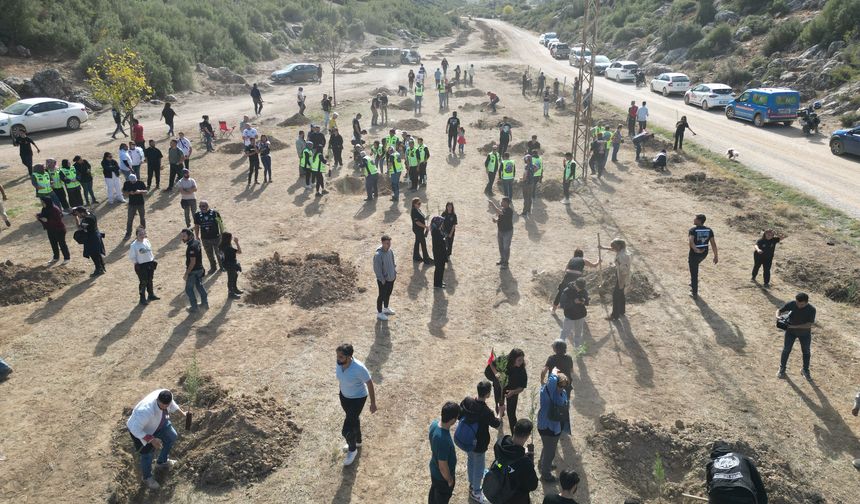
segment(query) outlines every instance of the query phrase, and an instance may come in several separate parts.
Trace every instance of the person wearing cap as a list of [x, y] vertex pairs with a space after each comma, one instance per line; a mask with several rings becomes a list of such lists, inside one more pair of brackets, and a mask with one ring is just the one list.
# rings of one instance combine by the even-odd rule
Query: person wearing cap
[[308, 141], [305, 145], [300, 156], [300, 172], [304, 173], [305, 182], [304, 186], [306, 190], [310, 190], [313, 187], [311, 183], [313, 174], [312, 175], [311, 164], [314, 153], [314, 147], [313, 143]]
[[694, 300], [698, 299], [698, 279], [699, 265], [707, 257], [710, 248], [713, 248], [713, 262], [716, 266], [718, 262], [718, 252], [714, 234], [710, 227], [703, 226], [707, 217], [703, 214], [697, 214], [693, 220], [694, 227], [690, 228], [688, 235], [688, 262], [691, 280], [690, 285], [690, 295]]
[[172, 392], [166, 389], [157, 389], [146, 396], [134, 407], [126, 425], [134, 445], [134, 452], [140, 455], [140, 464], [144, 483], [149, 490], [156, 490], [161, 486], [152, 476], [152, 461], [155, 450], [160, 450], [156, 463], [157, 468], [166, 470], [175, 466], [176, 460], [169, 458], [171, 449], [178, 436], [170, 420], [170, 413], [179, 413], [184, 418], [188, 413], [181, 408], [174, 400]]
[[144, 306], [149, 304], [150, 301], [161, 299], [154, 294], [153, 279], [157, 264], [151, 244], [147, 237], [146, 230], [143, 226], [137, 228], [136, 233], [136, 238], [131, 244], [129, 248], [128, 258], [134, 265], [134, 269], [139, 281], [139, 304]]
[[148, 192], [145, 183], [137, 178], [135, 174], [131, 173], [128, 180], [124, 184], [122, 188], [123, 196], [128, 199], [128, 207], [126, 233], [123, 239], [124, 241], [130, 238], [135, 215], [138, 214], [140, 218], [140, 226], [146, 228], [145, 208], [144, 195]]
[[365, 185], [367, 196], [366, 201], [372, 201], [378, 194], [378, 167], [366, 152], [364, 151], [360, 152], [361, 159], [359, 167], [362, 168], [365, 176]]
[[177, 182], [180, 192], [181, 198], [180, 203], [184, 213], [186, 227], [191, 228], [192, 216], [197, 210], [197, 206], [196, 193], [198, 189], [195, 179], [190, 177], [190, 171], [187, 169], [182, 169], [182, 178]]
[[72, 214], [75, 218], [77, 225], [78, 231], [82, 233], [80, 237], [82, 241], [76, 240], [83, 245], [83, 257], [91, 259], [94, 265], [94, 272], [89, 276], [94, 277], [106, 273], [104, 259], [106, 255], [103, 241], [103, 237], [98, 227], [97, 216], [82, 206], [72, 209]]
[[754, 463], [743, 454], [733, 451], [727, 442], [720, 440], [713, 443], [709, 461], [706, 466], [706, 486], [708, 494], [708, 502], [712, 504], [768, 504], [768, 496], [760, 475]]

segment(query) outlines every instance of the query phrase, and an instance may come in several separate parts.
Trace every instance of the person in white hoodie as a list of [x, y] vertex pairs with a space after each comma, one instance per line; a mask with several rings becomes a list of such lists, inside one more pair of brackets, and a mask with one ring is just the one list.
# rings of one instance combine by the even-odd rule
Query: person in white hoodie
[[157, 490], [161, 485], [152, 477], [152, 461], [155, 449], [159, 449], [160, 453], [156, 462], [158, 469], [170, 469], [176, 464], [175, 460], [168, 458], [171, 448], [178, 436], [170, 421], [169, 413], [179, 412], [184, 418], [187, 412], [181, 409], [173, 399], [173, 395], [169, 389], [159, 389], [150, 393], [135, 406], [127, 422], [127, 426], [134, 444], [135, 452], [140, 454], [140, 460], [144, 483], [150, 490]]
[[396, 266], [394, 253], [391, 249], [391, 237], [387, 235], [383, 235], [381, 239], [381, 244], [376, 250], [373, 260], [373, 267], [377, 281], [379, 292], [376, 303], [377, 313], [377, 319], [383, 321], [388, 321], [388, 315], [394, 315], [395, 311], [389, 308], [389, 300], [393, 290], [394, 283], [396, 279]]

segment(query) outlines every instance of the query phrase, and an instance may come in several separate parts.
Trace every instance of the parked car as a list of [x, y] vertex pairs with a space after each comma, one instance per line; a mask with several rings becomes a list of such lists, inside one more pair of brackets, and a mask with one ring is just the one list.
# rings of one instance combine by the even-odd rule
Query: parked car
[[611, 65], [611, 60], [607, 56], [603, 55], [597, 55], [594, 59], [594, 71], [596, 75], [603, 75], [608, 67]]
[[714, 83], [698, 84], [686, 92], [684, 98], [685, 104], [690, 105], [699, 105], [706, 111], [713, 107], [718, 107], [725, 108], [734, 98], [734, 94], [731, 87], [724, 84]]
[[635, 77], [639, 67], [637, 63], [632, 61], [615, 61], [610, 64], [605, 71], [605, 75], [607, 79], [612, 79], [618, 81], [635, 81]]
[[401, 49], [401, 64], [411, 64], [413, 65], [421, 63], [421, 57], [416, 49]]
[[556, 59], [567, 59], [570, 54], [570, 49], [567, 43], [558, 43], [553, 46], [550, 51], [551, 55]]
[[547, 49], [551, 50], [552, 47], [556, 44], [560, 43], [560, 39], [557, 38], [547, 39], [545, 46], [546, 44]]
[[546, 46], [547, 44], [548, 40], [552, 39], [557, 38], [557, 33], [555, 32], [546, 32], [548, 33], [541, 34], [538, 41], [540, 45]]
[[732, 100], [725, 108], [725, 114], [728, 119], [741, 119], [754, 122], [755, 126], [760, 127], [767, 123], [780, 122], [788, 126], [797, 118], [800, 100], [800, 92], [787, 88], [755, 88], [746, 90], [738, 97]]
[[571, 66], [578, 66], [582, 58], [588, 58], [592, 56], [590, 49], [577, 45], [578, 46], [573, 46], [570, 50], [569, 62]]
[[387, 67], [392, 66], [399, 66], [401, 63], [401, 48], [386, 47], [384, 48], [375, 48], [368, 54], [362, 57], [361, 61], [365, 64], [370, 66], [377, 65], [383, 65]]
[[681, 73], [662, 73], [650, 81], [650, 90], [653, 92], [661, 92], [664, 96], [668, 96], [673, 93], [684, 93], [689, 90], [691, 85], [689, 77], [685, 74]]
[[88, 114], [83, 104], [51, 98], [31, 98], [18, 101], [0, 111], [0, 135], [8, 136], [19, 131], [23, 128], [30, 132], [62, 128], [66, 128], [74, 130], [79, 129], [82, 122], [88, 121]]
[[305, 63], [293, 63], [280, 70], [273, 72], [269, 78], [276, 83], [287, 83], [302, 82], [317, 81], [319, 67], [317, 64]]
[[830, 149], [833, 154], [839, 156], [846, 154], [860, 155], [860, 126], [855, 126], [854, 128], [842, 129], [832, 132], [830, 139]]

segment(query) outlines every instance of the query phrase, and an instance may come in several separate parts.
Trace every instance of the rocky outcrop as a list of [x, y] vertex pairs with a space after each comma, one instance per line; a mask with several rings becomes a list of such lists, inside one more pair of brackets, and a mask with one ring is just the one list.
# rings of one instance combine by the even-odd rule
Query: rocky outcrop
[[199, 62], [196, 67], [197, 71], [205, 75], [212, 80], [226, 84], [242, 84], [247, 85], [246, 79], [237, 73], [226, 67], [214, 68]]
[[0, 82], [0, 105], [10, 102], [19, 100], [20, 96], [16, 90], [4, 82]]
[[63, 98], [69, 94], [71, 90], [66, 82], [57, 69], [53, 68], [49, 68], [38, 72], [33, 75], [31, 81], [41, 96], [56, 98]]

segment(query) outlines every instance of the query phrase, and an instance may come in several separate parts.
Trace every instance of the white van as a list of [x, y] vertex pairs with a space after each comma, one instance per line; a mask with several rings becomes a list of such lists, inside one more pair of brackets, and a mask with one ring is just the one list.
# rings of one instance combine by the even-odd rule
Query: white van
[[370, 66], [376, 65], [393, 66], [399, 66], [401, 62], [402, 53], [400, 48], [386, 47], [388, 48], [375, 48], [367, 55], [362, 58], [363, 63]]

